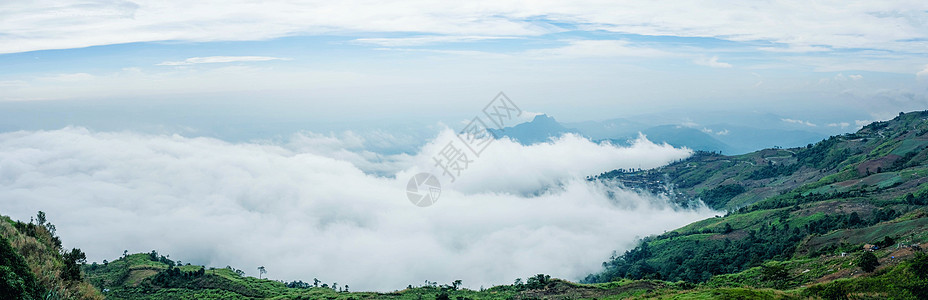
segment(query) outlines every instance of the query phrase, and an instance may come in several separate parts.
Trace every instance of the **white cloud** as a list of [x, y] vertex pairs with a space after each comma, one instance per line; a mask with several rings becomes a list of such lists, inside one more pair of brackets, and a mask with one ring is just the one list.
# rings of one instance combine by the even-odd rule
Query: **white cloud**
[[529, 57], [540, 58], [573, 58], [618, 57], [652, 57], [667, 56], [672, 54], [661, 50], [635, 45], [628, 41], [622, 40], [572, 40], [565, 46], [553, 48], [526, 50], [525, 55]]
[[928, 65], [925, 65], [924, 69], [916, 73], [916, 76], [920, 78], [924, 77], [928, 77]]
[[782, 121], [789, 123], [803, 125], [813, 127], [817, 126], [817, 125], [808, 121], [799, 120], [795, 119], [783, 118]]
[[732, 66], [731, 64], [723, 62], [719, 62], [717, 56], [714, 56], [710, 58], [706, 58], [704, 57], [695, 59], [694, 62], [695, 63], [699, 65], [711, 67], [716, 68], [731, 68]]
[[830, 123], [826, 125], [829, 127], [839, 127], [843, 129], [849, 127], [850, 125], [850, 123], [846, 122], [842, 122], [838, 123]]
[[[136, 253], [155, 249], [182, 261], [222, 267], [230, 264], [252, 274], [259, 264], [267, 267], [270, 278], [285, 280], [318, 278], [350, 285], [353, 290], [393, 290], [428, 280], [446, 282], [461, 278], [468, 287], [509, 283], [515, 278], [541, 273], [574, 280], [597, 270], [614, 249], [631, 246], [636, 238], [674, 228], [716, 213], [705, 209], [694, 211], [675, 209], [664, 200], [582, 180], [584, 176], [622, 167], [653, 167], [684, 156], [690, 152], [641, 140], [629, 148], [604, 147], [569, 135], [553, 143], [526, 147], [505, 140], [495, 141], [453, 185], [445, 178], [439, 203], [427, 208], [414, 207], [403, 195], [409, 175], [433, 168], [427, 163], [440, 143], [454, 138], [448, 129], [410, 160], [413, 165], [393, 178], [365, 175], [340, 148], [357, 149], [367, 141], [359, 137], [304, 134], [305, 138], [285, 145], [232, 144], [213, 139], [129, 133], [98, 133], [78, 128], [64, 130], [0, 133], [0, 199], [4, 199], [3, 213], [24, 220], [39, 210], [46, 211], [68, 247], [81, 247], [93, 262], [120, 256], [124, 248]], [[299, 145], [320, 147], [319, 154], [306, 152]], [[543, 191], [525, 197], [520, 193], [541, 187]]]
[[789, 45], [786, 47], [759, 47], [758, 50], [773, 52], [794, 53], [822, 52], [832, 51], [827, 47], [816, 46], [804, 45]]
[[859, 80], [863, 78], [863, 76], [858, 74], [845, 75], [842, 73], [838, 73], [840, 74], [835, 75], [833, 79], [833, 81], [839, 82], [843, 81], [854, 80]]
[[713, 134], [721, 136], [726, 135], [727, 135], [731, 132], [727, 129], [719, 130], [720, 131], [715, 131], [709, 128], [702, 128], [701, 131], [708, 134]]
[[182, 61], [165, 61], [156, 65], [169, 66], [178, 66], [198, 64], [215, 63], [247, 62], [271, 61], [274, 60], [290, 60], [287, 58], [272, 57], [260, 56], [212, 56], [208, 57], [196, 57], [188, 58]]
[[369, 44], [386, 47], [400, 47], [421, 46], [439, 43], [462, 42], [472, 42], [488, 40], [509, 39], [513, 39], [517, 37], [486, 36], [419, 36], [415, 37], [393, 38], [365, 38], [355, 39], [354, 42], [361, 44]]
[[727, 2], [705, 3], [682, 1], [673, 3], [580, 1], [568, 2], [533, 2], [530, 6], [518, 1], [473, 1], [462, 3], [439, 1], [400, 1], [371, 3], [366, 1], [320, 1], [312, 0], [254, 3], [250, 2], [154, 0], [96, 2], [90, 5], [59, 0], [26, 2], [7, 1], [0, 4], [6, 22], [0, 23], [0, 54], [47, 49], [75, 48], [99, 45], [153, 41], [186, 41], [263, 40], [285, 36], [332, 33], [409, 32], [440, 35], [481, 36], [532, 36], [566, 30], [553, 24], [566, 23], [584, 30], [604, 30], [632, 34], [658, 36], [709, 37], [735, 41], [765, 41], [785, 47], [786, 51], [817, 51], [823, 48], [861, 48], [908, 51], [921, 49], [928, 34], [923, 22], [928, 5], [921, 1], [842, 1], [809, 3], [793, 1], [780, 1], [751, 5], [740, 5]]

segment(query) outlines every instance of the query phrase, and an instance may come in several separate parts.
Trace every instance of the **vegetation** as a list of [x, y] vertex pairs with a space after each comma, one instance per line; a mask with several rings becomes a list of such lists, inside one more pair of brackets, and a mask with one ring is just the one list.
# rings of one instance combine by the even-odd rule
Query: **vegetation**
[[35, 219], [27, 223], [13, 220], [4, 216], [0, 216], [0, 295], [16, 295], [11, 297], [21, 299], [102, 299], [100, 292], [83, 279], [80, 267], [87, 257], [80, 249], [63, 250], [60, 238], [55, 235], [55, 226], [47, 221], [45, 213], [39, 211]]
[[[689, 282], [698, 286], [800, 289], [810, 285], [817, 288], [794, 295], [831, 297], [858, 291], [865, 293], [899, 292], [906, 289], [880, 289], [855, 287], [856, 283], [888, 281], [861, 278], [880, 278], [892, 270], [905, 269], [906, 264], [882, 266], [922, 252], [919, 244], [928, 241], [928, 211], [924, 206], [928, 201], [928, 135], [928, 112], [902, 114], [894, 120], [865, 127], [856, 133], [832, 137], [802, 148], [764, 150], [739, 156], [700, 155], [654, 170], [605, 173], [593, 180], [627, 181], [642, 186], [648, 185], [643, 179], [662, 179], [672, 185], [666, 189], [680, 193], [671, 197], [682, 204], [697, 198], [712, 208], [729, 210], [725, 216], [700, 221], [668, 233], [642, 239], [637, 247], [616, 255], [603, 263], [604, 271], [586, 277], [583, 282], [592, 283], [629, 279], [653, 279]], [[920, 286], [917, 280], [899, 279], [898, 285]], [[817, 282], [830, 282], [842, 278], [843, 283], [818, 287]], [[817, 262], [832, 267], [825, 269], [812, 266]], [[864, 244], [871, 245], [873, 252], [863, 250]], [[857, 277], [873, 271], [873, 276]]]

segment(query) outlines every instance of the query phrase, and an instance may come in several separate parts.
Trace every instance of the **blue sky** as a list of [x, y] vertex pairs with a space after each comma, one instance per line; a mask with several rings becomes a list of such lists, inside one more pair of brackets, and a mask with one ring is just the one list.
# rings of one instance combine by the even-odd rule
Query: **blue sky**
[[371, 3], [360, 1], [225, 2], [135, 1], [47, 1], [0, 4], [0, 103], [48, 101], [34, 105], [36, 113], [67, 101], [94, 101], [96, 106], [113, 105], [113, 119], [119, 119], [120, 107], [163, 105], [161, 122], [170, 123], [169, 114], [194, 109], [236, 110], [243, 120], [292, 115], [325, 124], [341, 122], [398, 123], [410, 120], [456, 122], [498, 91], [506, 91], [531, 111], [548, 113], [567, 121], [595, 120], [681, 109], [694, 111], [769, 111], [791, 118], [816, 118], [811, 112], [839, 111], [812, 121], [827, 123], [886, 119], [899, 111], [924, 109], [928, 102], [928, 5], [921, 1], [825, 2], [782, 1], [770, 3], [710, 2], [651, 3], [602, 1], [555, 2], [479, 1], [460, 4], [426, 1]]

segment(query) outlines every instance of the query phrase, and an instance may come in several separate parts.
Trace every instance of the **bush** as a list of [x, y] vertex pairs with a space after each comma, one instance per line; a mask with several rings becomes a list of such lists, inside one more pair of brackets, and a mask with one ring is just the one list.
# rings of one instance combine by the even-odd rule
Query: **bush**
[[875, 255], [871, 252], [864, 252], [861, 256], [858, 262], [858, 266], [864, 271], [869, 273], [874, 271], [879, 264], [878, 260]]

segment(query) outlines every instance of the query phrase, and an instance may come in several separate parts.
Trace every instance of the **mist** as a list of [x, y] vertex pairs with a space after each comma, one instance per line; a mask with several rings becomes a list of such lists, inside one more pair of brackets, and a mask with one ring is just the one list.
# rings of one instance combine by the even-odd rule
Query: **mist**
[[[586, 180], [586, 176], [621, 168], [654, 168], [691, 155], [690, 150], [652, 143], [643, 136], [627, 147], [594, 143], [582, 137], [568, 135], [529, 147], [504, 139], [495, 141], [452, 183], [430, 160], [455, 134], [446, 128], [414, 154], [383, 154], [368, 150], [365, 144], [390, 139], [353, 134], [327, 135], [303, 132], [283, 142], [228, 142], [213, 138], [131, 132], [98, 132], [74, 126], [57, 130], [0, 133], [0, 199], [5, 205], [2, 213], [24, 221], [41, 209], [56, 226], [65, 246], [83, 248], [90, 261], [112, 260], [123, 254], [156, 250], [176, 260], [215, 267], [232, 266], [254, 275], [258, 266], [266, 266], [270, 279], [336, 282], [354, 290], [392, 291], [429, 280], [444, 284], [460, 278], [469, 288], [505, 284], [540, 272], [575, 281], [597, 270], [613, 251], [630, 248], [639, 240], [719, 213], [706, 208], [681, 209], [663, 198]], [[442, 190], [438, 203], [424, 208], [413, 205], [404, 195], [408, 179], [419, 172], [430, 172], [441, 178]]]

